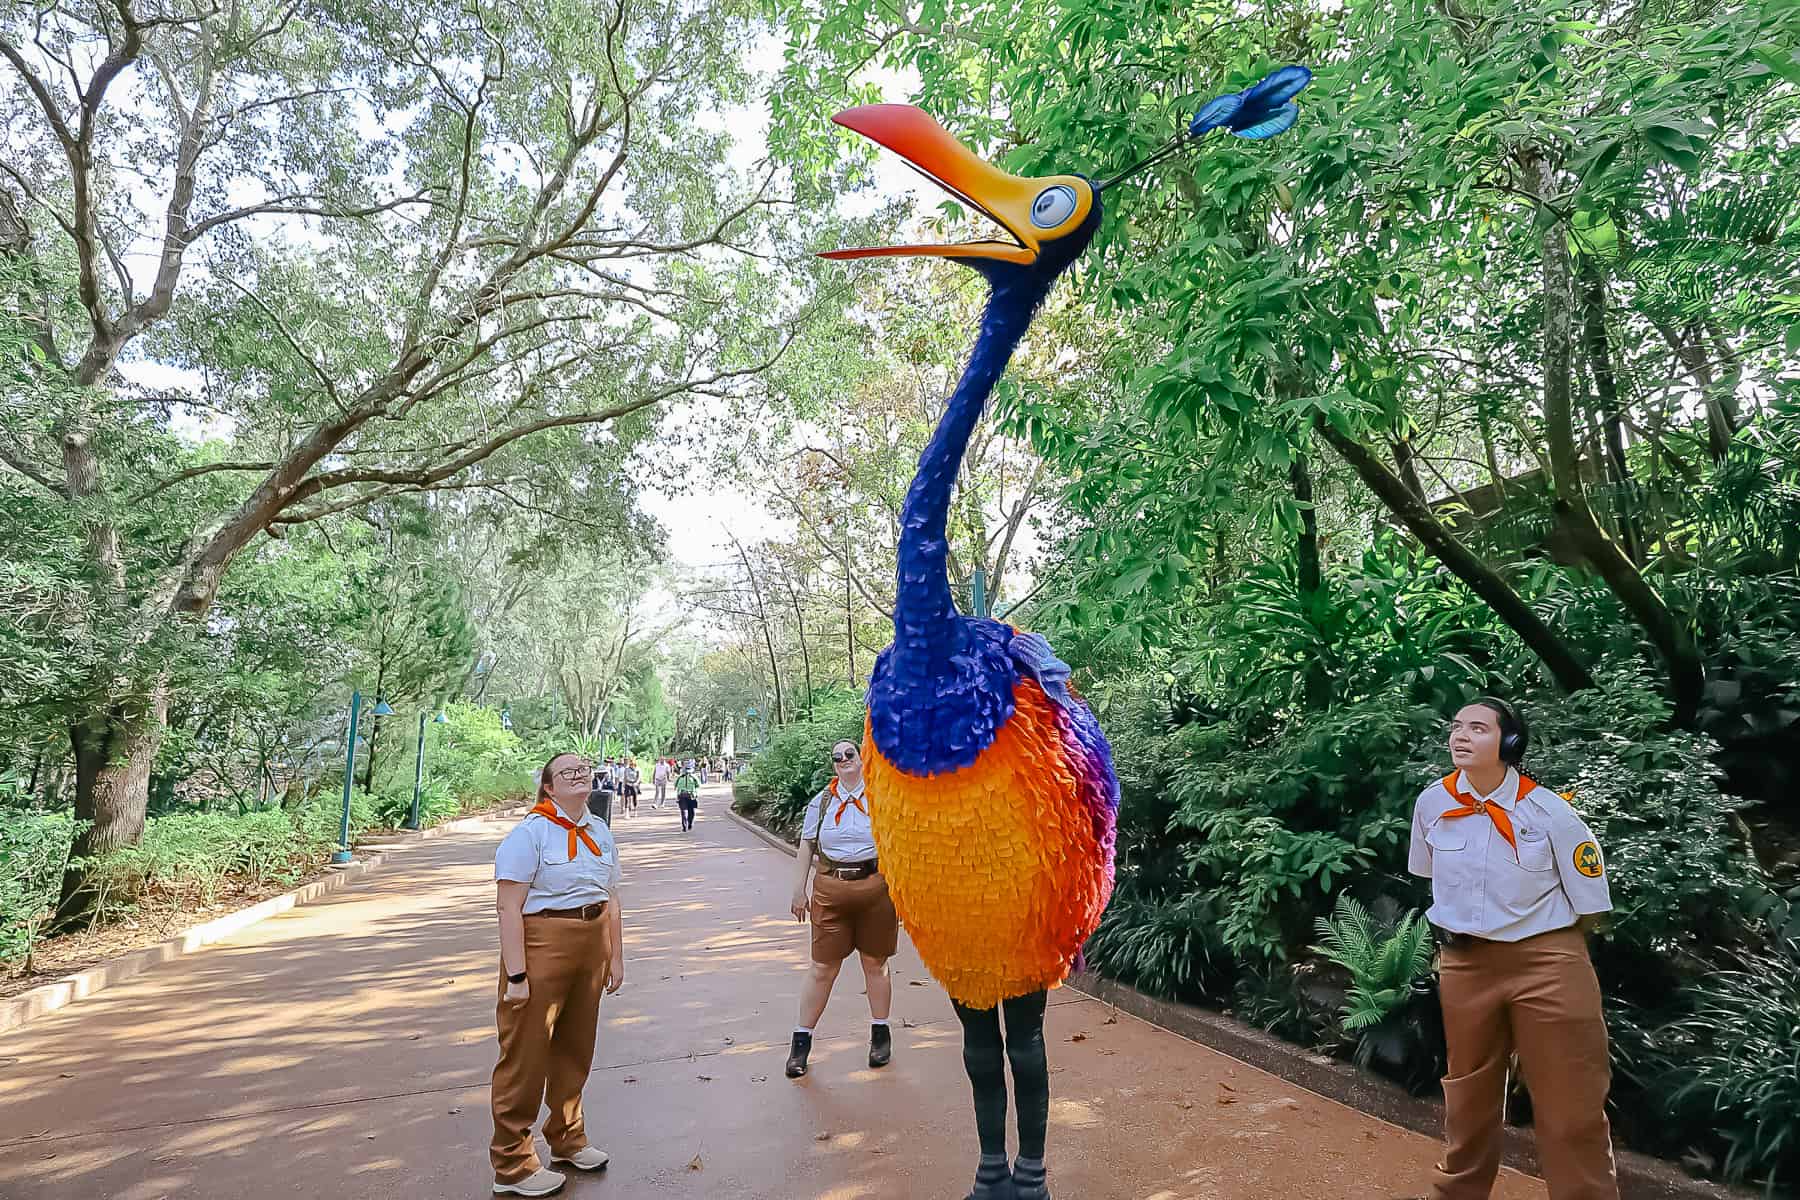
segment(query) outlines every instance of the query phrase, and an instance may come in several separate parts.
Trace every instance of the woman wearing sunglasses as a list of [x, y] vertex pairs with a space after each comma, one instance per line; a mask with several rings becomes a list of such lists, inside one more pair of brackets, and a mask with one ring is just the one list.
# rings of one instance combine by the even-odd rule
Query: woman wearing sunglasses
[[866, 800], [860, 750], [853, 742], [840, 741], [832, 749], [835, 779], [809, 803], [803, 824], [796, 884], [790, 910], [799, 922], [811, 918], [811, 967], [800, 997], [799, 1014], [786, 1067], [789, 1079], [806, 1075], [814, 1029], [825, 1008], [843, 962], [853, 950], [858, 953], [864, 974], [872, 1021], [868, 1066], [880, 1069], [890, 1061], [892, 1049], [888, 1020], [893, 992], [886, 964], [897, 948], [898, 921], [885, 880], [879, 871]]
[[609, 1155], [589, 1144], [583, 1120], [582, 1090], [591, 1069], [602, 991], [616, 993], [624, 981], [618, 853], [608, 826], [587, 809], [593, 766], [575, 753], [552, 757], [541, 770], [537, 806], [504, 838], [495, 856], [501, 950], [497, 1023], [500, 1054], [492, 1080], [494, 1194], [547, 1197], [564, 1186], [565, 1176], [541, 1164], [530, 1132], [543, 1104], [550, 1110], [543, 1128], [553, 1164], [597, 1172], [607, 1165]]

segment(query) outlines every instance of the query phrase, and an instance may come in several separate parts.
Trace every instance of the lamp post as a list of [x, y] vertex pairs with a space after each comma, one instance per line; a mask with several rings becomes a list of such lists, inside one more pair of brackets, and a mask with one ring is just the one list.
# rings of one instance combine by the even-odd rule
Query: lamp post
[[[415, 831], [420, 828], [420, 811], [425, 728], [427, 721], [427, 713], [420, 711], [415, 766], [415, 776], [412, 799], [409, 815], [404, 828]], [[448, 723], [446, 716], [441, 709], [432, 722], [438, 724]]]
[[[340, 828], [340, 847], [333, 854], [331, 860], [334, 865], [351, 862], [350, 831], [351, 797], [354, 780], [355, 752], [361, 707], [360, 690], [353, 689], [346, 742], [346, 758]], [[393, 715], [394, 710], [379, 697], [371, 713], [376, 716]]]

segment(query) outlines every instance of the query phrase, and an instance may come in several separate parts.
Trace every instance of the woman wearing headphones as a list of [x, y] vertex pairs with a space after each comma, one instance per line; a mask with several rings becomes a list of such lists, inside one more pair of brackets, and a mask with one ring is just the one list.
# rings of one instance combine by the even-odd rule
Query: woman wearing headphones
[[1433, 903], [1428, 914], [1440, 942], [1440, 992], [1448, 1049], [1448, 1072], [1444, 1082], [1447, 1147], [1433, 1186], [1436, 1200], [1487, 1200], [1501, 1160], [1504, 1095], [1510, 1053], [1518, 1052], [1532, 1101], [1541, 1162], [1552, 1200], [1618, 1200], [1617, 1186], [1605, 1103], [1610, 1083], [1610, 1063], [1600, 990], [1588, 953], [1585, 932], [1611, 905], [1603, 858], [1592, 832], [1564, 798], [1520, 773], [1529, 734], [1517, 712], [1502, 699], [1481, 698], [1458, 711], [1449, 730], [1453, 774], [1425, 789], [1414, 806], [1409, 871], [1431, 880]]

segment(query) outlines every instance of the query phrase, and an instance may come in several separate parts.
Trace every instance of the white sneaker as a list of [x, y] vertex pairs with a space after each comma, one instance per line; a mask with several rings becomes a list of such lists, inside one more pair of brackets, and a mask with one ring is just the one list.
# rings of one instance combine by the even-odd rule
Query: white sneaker
[[494, 1181], [493, 1192], [497, 1195], [509, 1194], [530, 1197], [540, 1197], [552, 1195], [562, 1189], [566, 1181], [566, 1177], [560, 1173], [541, 1168], [529, 1177], [512, 1183]]
[[591, 1172], [605, 1169], [609, 1162], [609, 1154], [589, 1145], [569, 1157], [552, 1156], [552, 1164], [571, 1166], [579, 1170]]

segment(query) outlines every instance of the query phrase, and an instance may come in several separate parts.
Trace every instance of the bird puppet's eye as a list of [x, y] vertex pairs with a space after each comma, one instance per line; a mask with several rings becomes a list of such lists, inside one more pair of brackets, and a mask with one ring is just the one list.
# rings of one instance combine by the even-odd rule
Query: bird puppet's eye
[[1077, 196], [1073, 189], [1065, 185], [1055, 185], [1040, 193], [1033, 203], [1030, 214], [1033, 225], [1041, 229], [1053, 229], [1067, 221], [1077, 208]]

